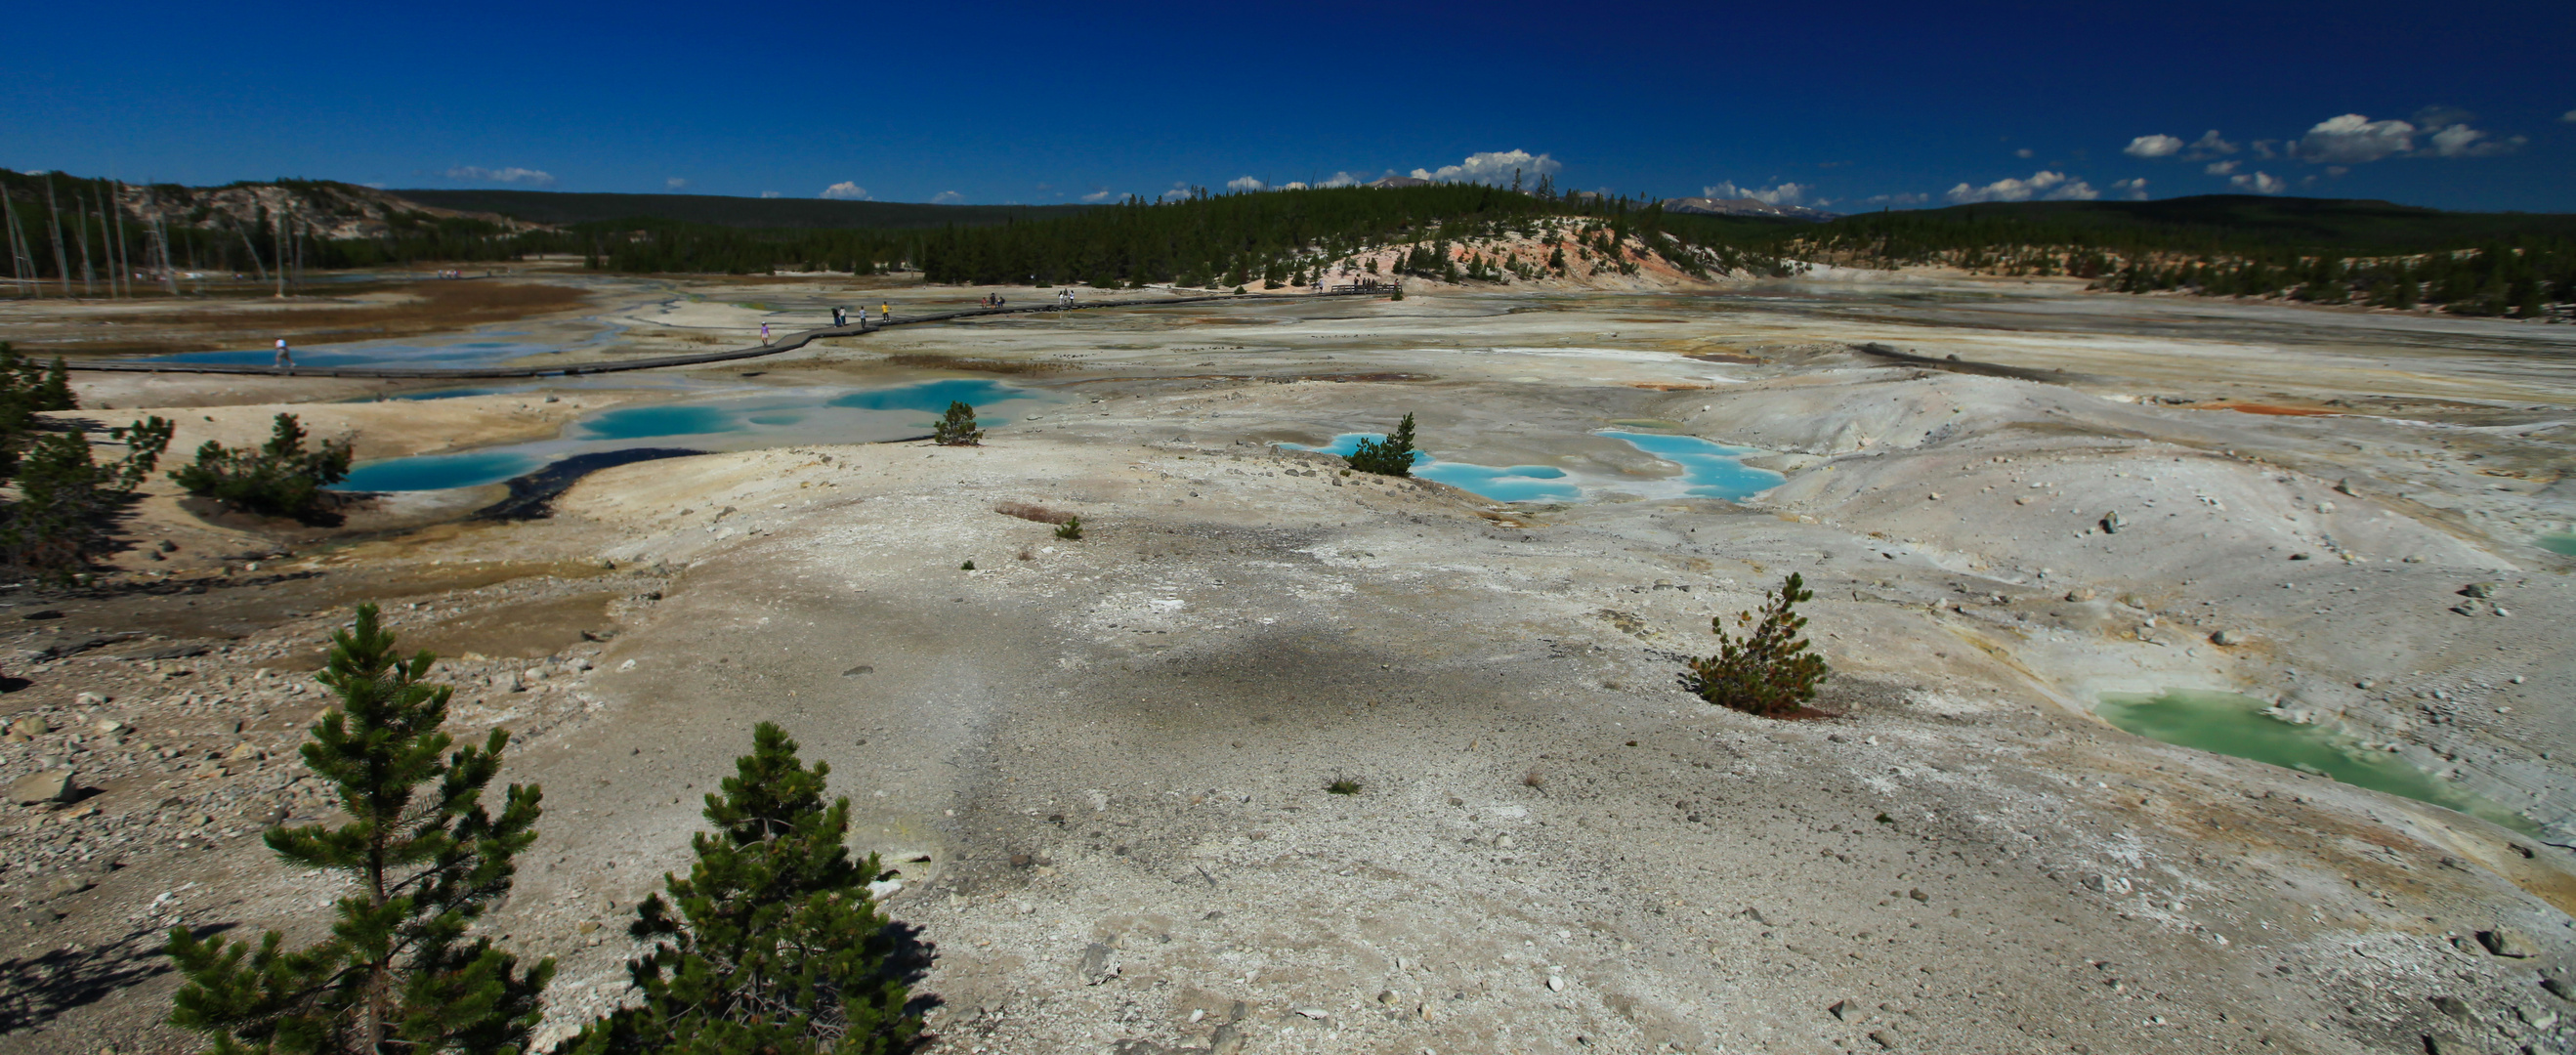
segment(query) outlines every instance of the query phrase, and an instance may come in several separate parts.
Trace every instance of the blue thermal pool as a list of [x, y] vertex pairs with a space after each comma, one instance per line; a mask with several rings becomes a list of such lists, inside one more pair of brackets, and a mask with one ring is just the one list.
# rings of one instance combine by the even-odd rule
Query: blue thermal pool
[[[1412, 470], [1414, 476], [1455, 486], [1492, 500], [1504, 502], [1580, 500], [1582, 493], [1562, 469], [1540, 465], [1499, 467], [1443, 461], [1417, 449], [1418, 456]], [[1321, 448], [1281, 443], [1281, 447], [1315, 451], [1346, 457], [1355, 451], [1360, 441], [1382, 439], [1384, 434], [1370, 433], [1341, 433]]]
[[2266, 715], [2264, 701], [2235, 693], [2205, 690], [2171, 689], [2158, 694], [2104, 693], [2094, 712], [2125, 731], [2171, 744], [2257, 761], [2458, 810], [2528, 834], [2537, 830], [2533, 822], [2493, 802], [2467, 792], [2384, 751], [2366, 750], [2319, 725], [2295, 724]]
[[682, 402], [619, 408], [582, 418], [556, 438], [468, 452], [392, 459], [359, 465], [337, 489], [353, 491], [413, 491], [482, 486], [525, 474], [565, 456], [646, 446], [713, 451], [749, 450], [789, 445], [877, 442], [927, 435], [936, 416], [957, 400], [977, 408], [983, 429], [997, 429], [1055, 396], [987, 379], [947, 379], [856, 391], [836, 388], [758, 389]]
[[1690, 436], [1605, 430], [1594, 434], [1622, 441], [1637, 449], [1683, 468], [1682, 482], [1689, 496], [1736, 500], [1778, 486], [1786, 479], [1781, 473], [1745, 466], [1739, 459], [1761, 452], [1754, 448], [1729, 446]]
[[2552, 552], [2576, 557], [2576, 533], [2553, 533], [2541, 535], [2538, 540], [2539, 546]]

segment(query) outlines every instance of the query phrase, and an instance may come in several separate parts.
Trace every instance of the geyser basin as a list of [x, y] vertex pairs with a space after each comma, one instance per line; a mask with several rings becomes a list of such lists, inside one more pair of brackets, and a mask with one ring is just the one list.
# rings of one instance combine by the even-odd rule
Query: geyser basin
[[2318, 726], [2295, 724], [2263, 714], [2268, 705], [2251, 697], [2223, 691], [2170, 689], [2158, 694], [2104, 693], [2094, 712], [2123, 730], [2160, 741], [2325, 776], [2341, 782], [2444, 806], [2532, 835], [2539, 831], [2535, 823], [2493, 802], [2468, 793], [2385, 752], [2365, 751]]
[[672, 446], [671, 437], [688, 437], [685, 448], [715, 451], [749, 450], [797, 444], [881, 442], [929, 433], [933, 417], [957, 400], [976, 406], [985, 429], [1001, 428], [1043, 394], [989, 379], [950, 379], [853, 391], [839, 388], [763, 389], [731, 397], [613, 409], [583, 418], [554, 439], [463, 452], [392, 459], [360, 465], [335, 489], [349, 491], [416, 491], [481, 486], [523, 475], [563, 457], [643, 446]]

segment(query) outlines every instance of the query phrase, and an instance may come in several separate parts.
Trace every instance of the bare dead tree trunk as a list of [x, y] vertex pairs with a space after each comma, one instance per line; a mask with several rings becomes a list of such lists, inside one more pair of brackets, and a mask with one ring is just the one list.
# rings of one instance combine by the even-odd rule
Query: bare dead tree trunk
[[131, 256], [121, 198], [122, 184], [112, 180], [110, 184], [110, 207], [115, 227], [115, 242], [118, 261], [118, 275], [124, 286], [124, 295], [131, 300], [133, 296], [132, 282], [133, 276]]
[[287, 266], [286, 257], [287, 216], [285, 211], [282, 207], [274, 216], [276, 240], [273, 245], [273, 252], [275, 256], [276, 299], [284, 299], [286, 295]]
[[147, 183], [147, 192], [152, 206], [150, 224], [159, 245], [165, 291], [171, 296], [176, 297], [178, 292], [174, 254], [157, 190]]
[[87, 235], [87, 207], [77, 186], [74, 190], [75, 208], [73, 216], [76, 225], [75, 234], [82, 263], [83, 293], [84, 298], [94, 298], [96, 294], [95, 286], [96, 272], [90, 252]]
[[25, 245], [20, 223], [16, 214], [14, 199], [7, 197], [5, 192], [0, 192], [0, 207], [6, 210], [6, 233], [9, 243], [13, 275], [19, 295], [24, 296], [34, 293], [40, 295], [40, 287], [30, 283], [29, 278], [32, 262], [25, 252]]
[[267, 272], [253, 240], [249, 238], [246, 227], [227, 216], [227, 221], [243, 241], [258, 278], [264, 284], [268, 278]]
[[48, 173], [45, 178], [46, 182], [49, 228], [53, 252], [56, 262], [58, 277], [64, 297], [71, 297], [69, 278], [68, 259], [62, 237], [59, 207], [56, 191], [54, 174]]

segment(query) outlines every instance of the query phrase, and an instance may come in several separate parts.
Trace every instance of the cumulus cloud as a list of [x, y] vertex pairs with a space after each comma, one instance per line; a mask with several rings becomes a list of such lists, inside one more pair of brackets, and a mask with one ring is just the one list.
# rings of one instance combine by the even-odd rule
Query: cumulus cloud
[[826, 199], [845, 200], [868, 200], [871, 194], [863, 187], [852, 181], [842, 181], [831, 185], [822, 191], [819, 196]]
[[2129, 200], [2147, 200], [2149, 196], [2146, 187], [2148, 182], [2144, 177], [2114, 182], [2111, 186], [2112, 191]]
[[543, 171], [520, 167], [508, 167], [497, 169], [488, 169], [477, 166], [458, 166], [446, 170], [445, 175], [448, 179], [479, 182], [492, 182], [508, 184], [523, 184], [531, 186], [551, 186], [557, 182], [555, 177]]
[[2014, 151], [2016, 158], [2027, 159], [2035, 157], [2035, 152], [2029, 148], [2021, 148]]
[[2428, 153], [2441, 157], [2488, 157], [2511, 153], [2527, 143], [2527, 137], [2519, 136], [2496, 139], [2483, 131], [2472, 128], [2465, 124], [2451, 124], [2431, 132]]
[[665, 179], [666, 190], [679, 191], [689, 186], [691, 181], [685, 178], [674, 176]]
[[2180, 138], [2162, 134], [2137, 136], [2123, 149], [2123, 153], [2140, 158], [2158, 158], [2170, 156], [2180, 152], [2187, 145]]
[[1093, 192], [1081, 195], [1080, 200], [1089, 203], [1095, 203], [1107, 201], [1118, 195], [1107, 187], [1098, 187]]
[[1526, 181], [1559, 172], [1563, 166], [1547, 154], [1532, 155], [1524, 150], [1474, 153], [1459, 164], [1443, 166], [1437, 169], [1414, 169], [1411, 174], [1414, 178], [1448, 182], [1477, 182], [1488, 183], [1509, 182], [1517, 170]]
[[1762, 188], [1742, 187], [1729, 180], [1703, 188], [1704, 196], [1723, 199], [1748, 198], [1776, 206], [1823, 205], [1829, 202], [1809, 197], [1814, 187], [1787, 181], [1773, 187]]
[[1924, 204], [1930, 200], [1930, 195], [1921, 193], [1897, 193], [1876, 195], [1860, 200], [1865, 205], [1907, 207]]
[[2071, 179], [2063, 173], [2041, 170], [2028, 179], [2006, 178], [1980, 187], [1963, 182], [1952, 188], [1946, 196], [1951, 202], [1962, 204], [1999, 201], [2010, 202], [2026, 201], [2038, 196], [2048, 200], [2095, 200], [2101, 195], [2097, 190], [2084, 181]]
[[1313, 184], [1317, 188], [1334, 188], [1354, 186], [1368, 181], [1373, 177], [1345, 171], [1337, 172], [1331, 177]]
[[1261, 179], [1247, 175], [1226, 182], [1225, 187], [1231, 191], [1258, 191], [1267, 189], [1267, 185]]
[[2204, 171], [2210, 175], [2228, 175], [2234, 173], [2241, 163], [2237, 161], [2231, 161], [2212, 162], [2204, 167]]
[[2279, 194], [2287, 188], [2287, 182], [2263, 172], [2258, 171], [2253, 173], [2233, 175], [2230, 179], [2230, 185], [2237, 189], [2265, 195]]
[[2201, 160], [2209, 157], [2235, 154], [2239, 148], [2236, 144], [2223, 138], [2218, 130], [2212, 129], [2188, 145], [2192, 160]]
[[2361, 114], [2345, 114], [2318, 123], [2299, 139], [2290, 144], [2292, 156], [2313, 163], [2364, 163], [2411, 152], [2414, 148], [2413, 138], [2419, 130], [2409, 122], [2394, 119], [2373, 121]]
[[1157, 196], [1156, 201], [1167, 202], [1185, 200], [1192, 196], [1193, 191], [1185, 182], [1175, 182], [1171, 187]]
[[2448, 125], [2469, 123], [2478, 119], [2476, 114], [2463, 108], [2438, 104], [2422, 107], [2412, 115], [2411, 120], [2418, 128], [2435, 128]]
[[936, 204], [955, 204], [963, 201], [963, 195], [959, 192], [951, 190], [938, 193], [931, 198], [930, 202]]

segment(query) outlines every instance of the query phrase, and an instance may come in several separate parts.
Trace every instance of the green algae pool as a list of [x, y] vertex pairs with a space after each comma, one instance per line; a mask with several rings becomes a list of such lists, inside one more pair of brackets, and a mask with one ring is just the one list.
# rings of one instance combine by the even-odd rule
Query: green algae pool
[[2576, 533], [2552, 533], [2539, 536], [2538, 542], [2542, 548], [2564, 555], [2576, 556]]
[[2265, 715], [2266, 703], [2251, 697], [2222, 691], [2171, 689], [2155, 694], [2103, 693], [2095, 713], [2123, 730], [2171, 744], [2258, 761], [2457, 810], [2527, 834], [2537, 834], [2535, 823], [2496, 803], [2467, 792], [2388, 753], [2365, 751], [2319, 726], [2296, 724]]

